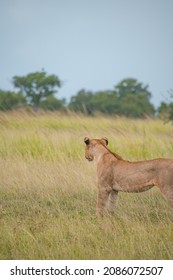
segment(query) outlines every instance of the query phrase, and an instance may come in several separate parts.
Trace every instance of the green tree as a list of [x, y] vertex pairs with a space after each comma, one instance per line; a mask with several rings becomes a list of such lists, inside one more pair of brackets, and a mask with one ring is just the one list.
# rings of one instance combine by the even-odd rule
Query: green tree
[[161, 102], [161, 103], [157, 110], [158, 116], [168, 121], [173, 121], [173, 104], [172, 100], [173, 96], [173, 89], [171, 89], [168, 91], [169, 97], [167, 98], [167, 102]]
[[83, 89], [77, 93], [77, 95], [72, 97], [68, 108], [74, 111], [80, 112], [88, 114], [94, 114], [94, 112], [100, 112], [110, 114], [116, 114], [117, 110], [117, 100], [116, 96], [113, 91], [99, 91], [95, 93], [90, 92], [92, 91], [87, 91]]
[[91, 99], [90, 102], [90, 110], [94, 112], [96, 111], [99, 112], [99, 111], [106, 114], [117, 114], [118, 112], [118, 106], [119, 108], [118, 99], [116, 95], [115, 95], [113, 91], [99, 91], [94, 94], [93, 94]]
[[40, 103], [40, 108], [44, 109], [45, 110], [51, 110], [51, 111], [55, 110], [64, 109], [65, 107], [65, 99], [61, 99], [61, 100], [58, 99], [54, 96], [51, 95], [49, 96], [44, 100], [43, 99]]
[[72, 97], [70, 101], [69, 107], [71, 110], [78, 111], [89, 114], [92, 114], [97, 111], [108, 114], [124, 115], [128, 117], [138, 118], [144, 117], [147, 115], [153, 115], [155, 111], [153, 106], [150, 102], [151, 94], [148, 90], [148, 86], [144, 86], [141, 82], [140, 84], [136, 79], [124, 79], [116, 86], [114, 90], [100, 91], [94, 93], [90, 91], [82, 90], [77, 93], [77, 95]]
[[83, 89], [82, 89], [74, 96], [72, 96], [68, 107], [69, 107], [69, 109], [76, 112], [80, 112], [88, 114], [91, 114], [92, 112], [91, 108], [92, 100], [93, 93], [90, 91], [86, 91]]
[[40, 102], [50, 96], [55, 94], [61, 86], [61, 82], [57, 76], [55, 75], [47, 75], [45, 71], [40, 71], [42, 72], [37, 72], [31, 73], [25, 76], [19, 77], [21, 76], [14, 76], [13, 79], [13, 83], [14, 87], [20, 90], [26, 96], [28, 103], [32, 105], [34, 108], [38, 109], [40, 105]]
[[124, 79], [119, 83], [115, 86], [115, 91], [116, 91], [118, 96], [121, 98], [130, 94], [130, 93], [133, 94], [143, 95], [143, 92], [149, 98], [151, 97], [151, 93], [148, 90], [148, 85], [144, 86], [143, 84], [138, 82], [137, 80], [132, 78], [127, 78], [129, 79]]
[[164, 103], [166, 102], [161, 102], [159, 108], [158, 106], [157, 112], [159, 116], [159, 117], [168, 118], [169, 118], [170, 104]]
[[9, 91], [6, 91], [0, 90], [0, 110], [6, 111], [4, 110], [9, 110], [22, 106], [24, 106], [26, 103], [25, 97], [23, 96], [21, 92], [17, 93]]
[[136, 79], [124, 79], [116, 86], [115, 87], [115, 93], [118, 98], [119, 107], [118, 105], [120, 115], [124, 115], [128, 117], [143, 117], [146, 115], [153, 115], [155, 111], [154, 107], [150, 102], [151, 94], [148, 90], [148, 85], [144, 86], [143, 84], [138, 82]]

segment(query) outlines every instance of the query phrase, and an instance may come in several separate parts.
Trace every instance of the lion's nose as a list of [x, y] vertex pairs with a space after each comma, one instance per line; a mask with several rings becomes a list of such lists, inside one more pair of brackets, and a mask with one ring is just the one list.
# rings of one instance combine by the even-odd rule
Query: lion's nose
[[93, 159], [93, 157], [91, 156], [85, 156], [85, 157], [88, 161], [92, 161]]

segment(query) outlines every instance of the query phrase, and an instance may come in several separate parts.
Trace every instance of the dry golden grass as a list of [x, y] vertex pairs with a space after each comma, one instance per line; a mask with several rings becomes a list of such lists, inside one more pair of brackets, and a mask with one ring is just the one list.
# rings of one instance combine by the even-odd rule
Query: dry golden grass
[[160, 157], [173, 157], [173, 126], [169, 123], [165, 124], [159, 120], [130, 120], [123, 118], [115, 118], [99, 116], [92, 118], [73, 114], [63, 115], [56, 113], [40, 113], [13, 112], [0, 114], [0, 255], [0, 259], [173, 259], [173, 213], [156, 188], [145, 193], [139, 194], [120, 194], [117, 207], [114, 215], [101, 218], [95, 217], [95, 208], [96, 198], [95, 169], [93, 164], [86, 161], [84, 157], [84, 147], [83, 140], [84, 136], [95, 137], [106, 136], [110, 141], [109, 147], [124, 158], [131, 160], [139, 160]]

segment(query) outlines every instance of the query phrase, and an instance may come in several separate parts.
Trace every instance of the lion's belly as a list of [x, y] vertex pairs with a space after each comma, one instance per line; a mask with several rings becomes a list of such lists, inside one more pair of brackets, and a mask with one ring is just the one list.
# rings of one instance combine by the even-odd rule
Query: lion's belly
[[115, 169], [114, 170], [113, 189], [114, 189], [118, 191], [129, 192], [142, 192], [147, 190], [151, 188], [156, 185], [156, 181], [157, 173], [155, 169], [154, 165], [151, 161], [147, 161], [149, 162], [143, 163], [143, 162], [136, 164], [125, 162], [120, 163], [122, 164], [117, 165]]
[[135, 184], [131, 185], [122, 185], [114, 184], [113, 186], [113, 190], [124, 192], [128, 192], [137, 193], [146, 191], [150, 189], [154, 186], [156, 185], [151, 183], [150, 184], [136, 185]]
[[151, 174], [145, 174], [145, 175], [141, 173], [137, 176], [134, 175], [128, 176], [125, 178], [120, 178], [116, 180], [116, 178], [115, 178], [113, 186], [113, 189], [118, 191], [127, 192], [142, 192], [148, 190], [154, 186], [156, 185], [156, 181]]

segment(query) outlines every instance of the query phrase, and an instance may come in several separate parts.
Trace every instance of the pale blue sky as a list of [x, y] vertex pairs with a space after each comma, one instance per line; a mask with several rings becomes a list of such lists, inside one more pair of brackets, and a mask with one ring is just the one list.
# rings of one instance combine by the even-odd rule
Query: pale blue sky
[[135, 78], [144, 84], [148, 84], [153, 97], [152, 101], [156, 106], [169, 95], [167, 91], [173, 88], [173, 0], [168, 0], [0, 0], [0, 36], [1, 40], [0, 47], [0, 89], [12, 89], [11, 78], [16, 75], [25, 75], [31, 72], [40, 71], [43, 67], [48, 74], [56, 74], [65, 83], [58, 93], [59, 97], [69, 98], [83, 88], [93, 91], [111, 89], [124, 78]]

